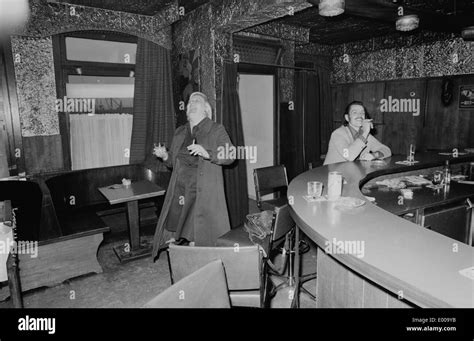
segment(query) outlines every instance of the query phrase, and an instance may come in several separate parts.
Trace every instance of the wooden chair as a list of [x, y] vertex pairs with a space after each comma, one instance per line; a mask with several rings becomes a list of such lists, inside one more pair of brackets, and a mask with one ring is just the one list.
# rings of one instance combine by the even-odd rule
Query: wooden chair
[[227, 284], [223, 265], [221, 260], [215, 260], [180, 280], [143, 306], [146, 308], [230, 308], [230, 301], [228, 293]]
[[[286, 192], [288, 185], [287, 173], [284, 165], [277, 165], [268, 167], [254, 169], [253, 176], [254, 174], [254, 181], [257, 205], [260, 210], [272, 210], [276, 207], [282, 206], [287, 203]], [[262, 196], [273, 193], [278, 193], [278, 198], [267, 200], [262, 201]]]
[[192, 273], [204, 265], [212, 261], [221, 259], [224, 267], [232, 306], [247, 307], [264, 307], [265, 303], [266, 278], [262, 269], [262, 252], [260, 246], [212, 247], [195, 247], [170, 244], [168, 251], [168, 258], [170, 269], [170, 273], [172, 284]]

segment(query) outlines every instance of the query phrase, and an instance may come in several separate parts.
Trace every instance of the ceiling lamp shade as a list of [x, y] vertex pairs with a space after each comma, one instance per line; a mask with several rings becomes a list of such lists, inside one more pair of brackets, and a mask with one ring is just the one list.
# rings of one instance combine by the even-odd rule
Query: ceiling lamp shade
[[417, 15], [406, 15], [399, 17], [396, 22], [396, 30], [405, 32], [407, 31], [411, 31], [417, 28], [418, 28], [419, 23], [419, 19]]
[[25, 24], [28, 19], [30, 11], [29, 6], [28, 0], [0, 0], [0, 38], [7, 36], [13, 33], [16, 29], [21, 28]]
[[321, 0], [319, 4], [319, 13], [321, 16], [325, 16], [330, 17], [339, 15], [343, 13], [344, 12], [345, 2], [344, 0]]
[[463, 30], [461, 34], [462, 38], [466, 41], [474, 41], [474, 26], [469, 26], [471, 27], [467, 27], [464, 29]]

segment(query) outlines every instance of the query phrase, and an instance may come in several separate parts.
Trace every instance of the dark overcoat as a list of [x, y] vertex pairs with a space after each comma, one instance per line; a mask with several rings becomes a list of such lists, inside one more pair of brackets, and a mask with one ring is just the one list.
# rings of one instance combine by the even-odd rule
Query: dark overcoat
[[[224, 147], [234, 148], [224, 127], [208, 118], [204, 118], [204, 122], [198, 131], [196, 136], [197, 142], [205, 148], [210, 155], [210, 159], [199, 158], [197, 171], [196, 198], [194, 210], [195, 246], [214, 246], [217, 238], [230, 230], [230, 226], [224, 189], [222, 165], [231, 164], [234, 160], [235, 154], [224, 155], [221, 150], [229, 150]], [[186, 125], [181, 125], [175, 132], [166, 164], [173, 169], [170, 181], [155, 232], [153, 243], [153, 260], [165, 245], [166, 239], [170, 234], [165, 232], [165, 223], [173, 198], [180, 164], [177, 156], [185, 138], [186, 132]]]

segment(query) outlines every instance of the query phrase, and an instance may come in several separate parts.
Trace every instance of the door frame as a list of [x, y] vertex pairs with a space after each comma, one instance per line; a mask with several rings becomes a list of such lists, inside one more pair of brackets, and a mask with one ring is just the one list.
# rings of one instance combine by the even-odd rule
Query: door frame
[[[10, 175], [17, 175], [25, 172], [25, 160], [23, 146], [18, 99], [16, 87], [16, 82], [13, 57], [11, 43], [10, 39], [6, 39], [0, 49], [0, 58], [3, 60], [1, 64], [3, 69], [0, 73], [2, 80], [2, 86], [0, 90], [3, 94], [4, 98], [4, 110], [5, 130], [7, 137], [8, 147], [6, 151]], [[19, 157], [17, 157], [17, 152], [19, 152]]]
[[280, 164], [280, 114], [279, 91], [279, 87], [278, 68], [273, 66], [260, 65], [256, 64], [248, 63], [239, 63], [237, 70], [238, 74], [261, 75], [274, 75], [273, 82], [274, 101], [273, 130], [274, 152], [273, 158], [274, 160], [274, 165]]

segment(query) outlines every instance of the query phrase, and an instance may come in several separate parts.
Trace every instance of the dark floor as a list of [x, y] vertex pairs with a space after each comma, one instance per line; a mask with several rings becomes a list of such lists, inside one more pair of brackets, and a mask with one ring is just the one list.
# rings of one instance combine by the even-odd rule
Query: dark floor
[[[115, 245], [122, 244], [128, 240], [127, 232], [106, 236], [98, 251], [98, 259], [103, 269], [103, 273], [83, 276], [66, 281], [55, 287], [35, 289], [23, 294], [24, 306], [28, 308], [134, 308], [141, 307], [150, 300], [165, 289], [170, 286], [170, 280], [167, 260], [165, 255], [161, 256], [154, 264], [149, 256], [147, 257], [121, 264], [112, 249]], [[289, 307], [291, 303], [291, 288], [286, 288], [278, 292], [271, 302], [271, 308], [280, 308]], [[303, 273], [315, 272], [316, 266], [316, 253], [314, 246], [302, 257], [302, 267]], [[142, 239], [151, 240], [155, 226], [146, 226], [141, 229]], [[307, 299], [305, 295], [300, 295], [300, 306], [304, 308], [315, 307], [315, 302]], [[315, 280], [305, 283], [306, 288], [311, 292], [315, 292]], [[8, 308], [12, 306], [11, 299], [0, 303], [0, 308]], [[251, 204], [250, 213], [256, 212], [256, 206]]]

